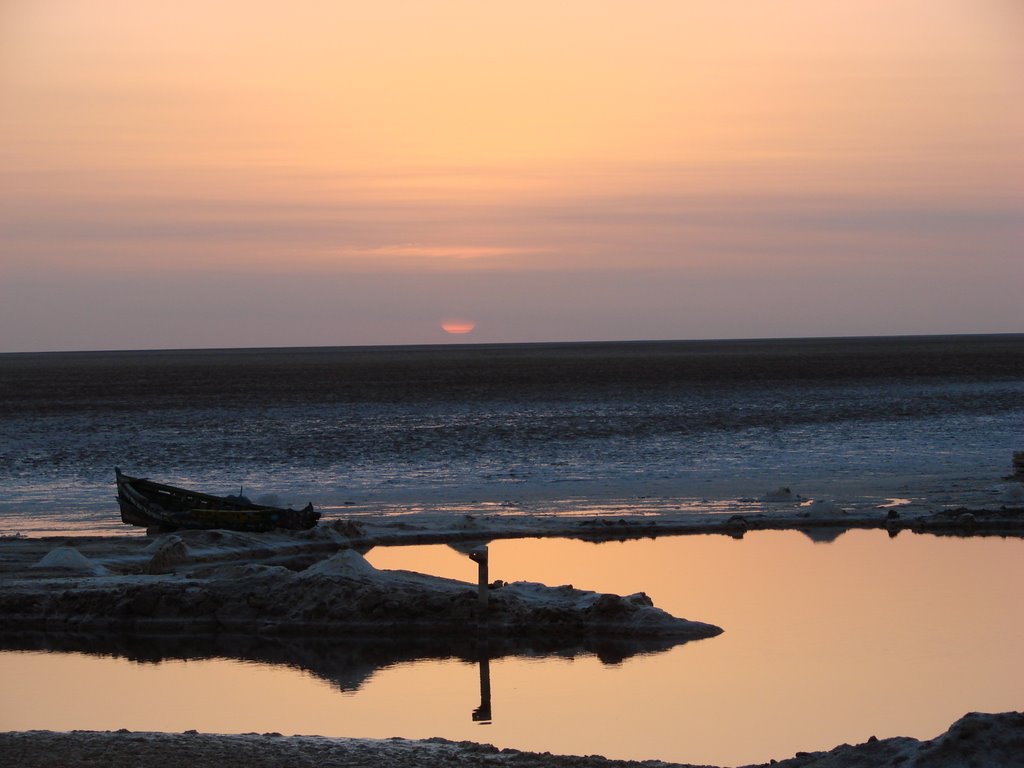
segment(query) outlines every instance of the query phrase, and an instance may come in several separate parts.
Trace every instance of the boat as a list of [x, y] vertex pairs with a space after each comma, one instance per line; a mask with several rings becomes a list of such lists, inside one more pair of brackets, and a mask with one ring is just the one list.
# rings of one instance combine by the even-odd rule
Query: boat
[[118, 500], [122, 521], [127, 524], [155, 528], [165, 531], [184, 529], [224, 529], [237, 531], [260, 532], [278, 529], [304, 530], [315, 526], [321, 515], [316, 511], [311, 503], [299, 510], [257, 504], [242, 496], [215, 496], [126, 475], [115, 467]]

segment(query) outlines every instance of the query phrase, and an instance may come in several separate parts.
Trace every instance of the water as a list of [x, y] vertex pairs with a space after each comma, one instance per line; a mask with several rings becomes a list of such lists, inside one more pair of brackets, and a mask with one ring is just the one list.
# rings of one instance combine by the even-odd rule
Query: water
[[[1024, 336], [889, 339], [88, 353], [0, 356], [0, 533], [132, 532], [118, 521], [112, 468], [181, 485], [301, 504], [310, 499], [332, 516], [431, 507], [506, 513], [694, 509], [725, 513], [780, 485], [847, 504], [997, 502], [1013, 450], [1024, 450]], [[339, 659], [314, 647], [301, 667], [173, 652], [178, 660], [157, 665], [98, 655], [0, 653], [0, 728], [274, 731], [344, 736], [447, 736], [527, 749], [737, 765], [891, 734], [931, 738], [968, 710], [1021, 709], [1018, 652], [1024, 638], [1015, 586], [1021, 583], [1021, 540], [951, 539], [854, 531], [819, 545], [797, 532], [749, 535], [741, 542], [710, 536], [597, 545], [566, 541], [491, 543], [491, 576], [620, 592], [646, 591], [667, 611], [724, 627], [722, 636], [608, 664], [589, 654], [572, 658], [502, 656], [489, 662], [493, 717], [486, 727], [471, 719], [480, 702], [479, 664], [456, 658], [405, 659], [324, 676]], [[473, 580], [474, 564], [446, 548], [374, 550], [369, 558], [380, 567], [407, 567]]]
[[113, 469], [217, 493], [244, 491], [272, 503], [315, 504], [333, 515], [433, 506], [499, 505], [502, 510], [564, 511], [611, 504], [694, 505], [719, 512], [785, 484], [808, 496], [831, 498], [850, 505], [881, 503], [892, 497], [953, 503], [996, 497], [1013, 450], [1024, 450], [1024, 336], [1014, 336], [724, 342], [665, 342], [375, 348], [176, 351], [0, 355], [0, 532], [121, 531], [113, 498]]
[[[501, 656], [489, 660], [489, 724], [473, 719], [482, 702], [480, 662], [449, 657], [391, 658], [378, 641], [368, 651], [344, 637], [300, 643], [290, 666], [260, 660], [243, 649], [257, 638], [225, 641], [218, 654], [196, 654], [152, 638], [131, 648], [121, 637], [89, 654], [0, 652], [0, 730], [39, 728], [284, 733], [376, 738], [441, 736], [533, 750], [736, 766], [892, 735], [933, 738], [968, 711], [998, 712], [1024, 709], [1024, 672], [1019, 662], [1024, 633], [1019, 587], [1024, 579], [1024, 540], [993, 537], [962, 539], [904, 534], [892, 539], [881, 531], [850, 531], [823, 545], [798, 532], [755, 532], [738, 541], [722, 536], [673, 537], [601, 544], [564, 540], [497, 541], [490, 544], [491, 574], [505, 580], [526, 579], [626, 594], [645, 590], [657, 604], [676, 615], [720, 624], [723, 635], [629, 658], [549, 655]], [[380, 568], [409, 568], [472, 581], [476, 565], [447, 546], [375, 549], [368, 556]], [[65, 648], [89, 649], [90, 638], [57, 636]]]

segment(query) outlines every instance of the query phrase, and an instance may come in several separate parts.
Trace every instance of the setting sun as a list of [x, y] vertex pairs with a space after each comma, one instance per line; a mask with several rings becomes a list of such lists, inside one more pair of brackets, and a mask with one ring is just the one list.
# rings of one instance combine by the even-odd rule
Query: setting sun
[[473, 331], [475, 327], [475, 322], [463, 319], [448, 319], [441, 322], [441, 327], [447, 334], [467, 334]]

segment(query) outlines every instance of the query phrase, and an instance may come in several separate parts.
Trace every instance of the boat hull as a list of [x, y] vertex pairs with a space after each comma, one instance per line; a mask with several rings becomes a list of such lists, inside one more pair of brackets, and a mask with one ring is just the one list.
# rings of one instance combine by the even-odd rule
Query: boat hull
[[321, 517], [311, 504], [300, 510], [255, 504], [241, 497], [223, 497], [210, 495], [125, 475], [115, 468], [118, 500], [122, 521], [130, 525], [159, 528], [167, 531], [183, 529], [222, 529], [257, 532], [281, 529], [301, 530], [313, 527]]

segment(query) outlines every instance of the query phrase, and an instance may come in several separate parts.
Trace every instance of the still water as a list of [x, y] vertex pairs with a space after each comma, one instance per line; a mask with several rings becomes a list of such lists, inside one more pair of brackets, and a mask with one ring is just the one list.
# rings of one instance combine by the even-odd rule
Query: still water
[[[593, 655], [494, 658], [487, 665], [451, 659], [402, 662], [380, 668], [355, 685], [339, 685], [292, 667], [218, 659], [139, 664], [122, 658], [71, 653], [0, 652], [0, 729], [112, 729], [313, 734], [329, 736], [473, 739], [521, 749], [731, 765], [758, 762], [877, 736], [933, 737], [967, 711], [1003, 711], [1024, 709], [1024, 673], [1018, 659], [1024, 638], [1024, 612], [1018, 586], [1024, 582], [1024, 541], [993, 537], [962, 539], [852, 530], [829, 542], [815, 542], [800, 532], [758, 532], [739, 541], [717, 536], [677, 537], [597, 544], [565, 540], [498, 541], [490, 545], [491, 577], [508, 581], [523, 579], [626, 594], [644, 590], [669, 613], [722, 625], [724, 635], [606, 664]], [[446, 546], [376, 549], [367, 556], [379, 568], [408, 568], [468, 580], [475, 578], [475, 564]], [[490, 703], [489, 719], [480, 717], [480, 704]]]

